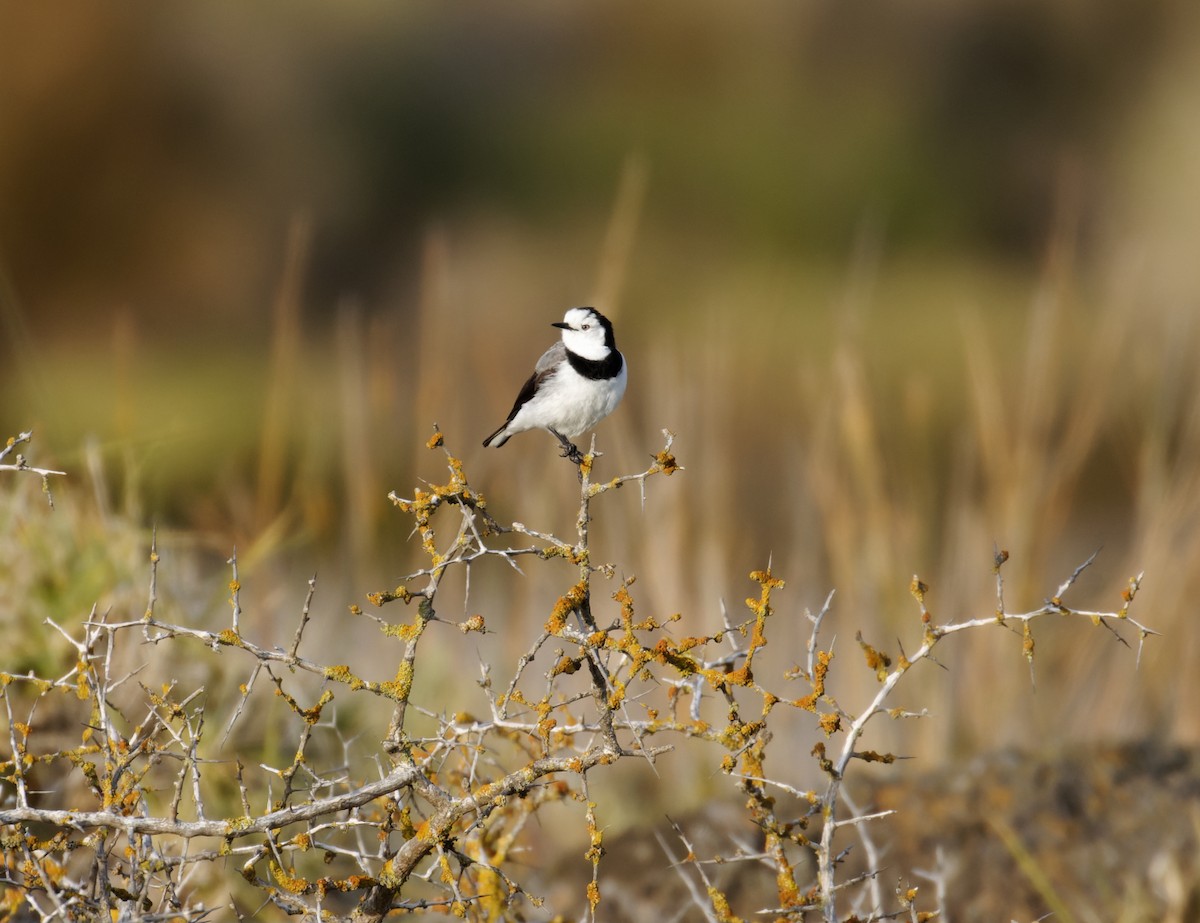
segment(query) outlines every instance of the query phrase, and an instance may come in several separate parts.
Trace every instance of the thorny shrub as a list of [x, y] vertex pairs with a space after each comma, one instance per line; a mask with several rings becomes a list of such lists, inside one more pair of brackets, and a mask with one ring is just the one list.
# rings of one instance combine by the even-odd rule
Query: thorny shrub
[[[631, 578], [608, 584], [602, 598], [593, 597], [596, 579], [614, 580], [615, 565], [592, 561], [589, 534], [594, 502], [614, 489], [678, 472], [670, 434], [646, 471], [607, 480], [594, 479], [595, 447], [579, 464], [579, 507], [574, 540], [497, 519], [436, 431], [429, 446], [445, 452], [449, 480], [391, 500], [414, 524], [426, 562], [393, 589], [368, 596], [376, 608], [403, 601], [410, 615], [398, 623], [371, 616], [396, 653], [396, 674], [384, 680], [361, 677], [353, 664], [326, 663], [304, 650], [315, 577], [289, 648], [263, 646], [243, 633], [236, 556], [230, 559], [232, 623], [218, 632], [175, 623], [157, 610], [158, 549], [151, 543], [148, 600], [144, 613], [92, 613], [77, 627], [47, 626], [68, 641], [75, 662], [59, 676], [0, 674], [5, 731], [0, 735], [2, 920], [195, 920], [261, 911], [266, 903], [304, 919], [370, 921], [405, 912], [433, 911], [481, 921], [553, 915], [518, 877], [518, 855], [528, 823], [550, 804], [574, 805], [587, 836], [592, 878], [582, 899], [596, 918], [604, 843], [601, 806], [589, 795], [589, 777], [622, 759], [654, 761], [672, 747], [696, 748], [736, 784], [761, 835], [758, 849], [719, 859], [767, 864], [774, 872], [777, 920], [930, 919], [939, 911], [909, 884], [884, 890], [875, 871], [840, 881], [847, 842], [862, 842], [867, 856], [878, 855], [868, 833], [873, 816], [855, 811], [841, 786], [854, 761], [893, 761], [893, 756], [860, 746], [868, 722], [911, 715], [887, 705], [895, 686], [949, 634], [998, 623], [1020, 630], [1026, 658], [1035, 656], [1031, 624], [1047, 614], [1079, 616], [1113, 631], [1126, 622], [1142, 642], [1151, 632], [1129, 614], [1141, 576], [1130, 581], [1119, 609], [1108, 612], [1075, 610], [1064, 599], [1086, 561], [1040, 607], [1012, 613], [1004, 600], [1001, 551], [995, 554], [996, 609], [983, 617], [939, 625], [925, 605], [928, 588], [916, 577], [910, 586], [919, 612], [912, 652], [887, 653], [858, 638], [879, 687], [871, 700], [852, 712], [830, 690], [833, 651], [821, 643], [832, 594], [815, 616], [801, 661], [782, 679], [807, 691], [776, 693], [755, 673], [756, 657], [768, 642], [779, 578], [767, 567], [750, 575], [758, 591], [746, 601], [747, 616], [710, 635], [676, 637], [671, 623], [637, 611]], [[444, 713], [412, 698], [424, 641], [444, 631], [488, 632], [482, 615], [456, 623], [439, 616], [438, 592], [447, 574], [492, 559], [512, 564], [566, 561], [572, 577], [515, 664], [484, 663], [478, 684], [481, 715]], [[231, 759], [221, 746], [266, 696], [286, 702], [295, 749], [277, 765]], [[810, 715], [821, 741], [811, 752], [826, 781], [806, 791], [786, 782], [787, 769], [767, 766], [774, 716], [780, 708]], [[162, 645], [198, 645], [206, 658], [225, 652], [244, 663], [241, 681], [223, 713], [210, 714], [216, 690], [162, 675]], [[681, 833], [687, 856], [677, 866], [706, 920], [740, 920]], [[350, 747], [334, 698], [382, 705], [369, 757]], [[215, 684], [228, 672], [214, 662], [200, 675]], [[248, 884], [235, 896], [226, 869], [233, 867]], [[331, 735], [339, 746], [319, 746], [319, 735]], [[774, 794], [790, 793], [786, 811]]]

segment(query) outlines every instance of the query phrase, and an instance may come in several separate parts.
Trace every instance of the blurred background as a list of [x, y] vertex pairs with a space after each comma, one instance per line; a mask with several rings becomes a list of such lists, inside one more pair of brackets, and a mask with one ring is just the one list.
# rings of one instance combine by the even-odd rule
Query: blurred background
[[[1147, 571], [1134, 611], [1163, 634], [1141, 653], [1080, 622], [1039, 623], [1034, 687], [1016, 633], [953, 638], [897, 704], [929, 708], [933, 720], [881, 729], [870, 745], [920, 757], [925, 766], [1014, 743], [1037, 748], [1090, 739], [1200, 739], [1200, 566], [1200, 272], [1200, 7], [1180, 0], [878, 4], [835, 2], [694, 3], [670, 9], [631, 3], [351, 3], [3, 5], [0, 19], [0, 419], [5, 436], [33, 428], [32, 461], [68, 470], [48, 515], [32, 478], [6, 478], [3, 618], [26, 665], [47, 656], [40, 619], [83, 619], [94, 602], [142, 614], [150, 526], [159, 528], [163, 617], [225, 624], [224, 561], [236, 545], [242, 564], [246, 631], [269, 645], [291, 637], [310, 573], [320, 572], [310, 641], [390, 678], [396, 655], [345, 608], [420, 566], [419, 548], [385, 494], [444, 479], [444, 457], [423, 447], [436, 422], [498, 517], [570, 536], [577, 502], [575, 479], [548, 436], [526, 433], [500, 451], [482, 450], [567, 306], [592, 303], [611, 316], [631, 371], [625, 404], [597, 429], [603, 476], [642, 470], [670, 428], [683, 475], [608, 497], [593, 528], [599, 556], [638, 578], [633, 593], [647, 614], [684, 613], [684, 635], [713, 630], [755, 590], [745, 575], [769, 562], [784, 580], [771, 649], [777, 676], [802, 658], [808, 620], [831, 589], [844, 705], [873, 690], [853, 633], [884, 649], [920, 644], [910, 577], [922, 576], [937, 620], [985, 616], [994, 609], [993, 551], [1008, 549], [1006, 600], [1014, 611], [1037, 607], [1095, 549], [1103, 549], [1066, 601], [1113, 610], [1130, 576]], [[482, 644], [523, 652], [572, 573], [525, 579], [501, 565], [478, 569], [460, 613], [483, 612], [497, 636], [447, 639], [435, 655], [448, 672], [476, 669]], [[436, 701], [479, 695], [434, 675], [422, 678]], [[709, 766], [678, 767], [699, 786], [722, 785]]]

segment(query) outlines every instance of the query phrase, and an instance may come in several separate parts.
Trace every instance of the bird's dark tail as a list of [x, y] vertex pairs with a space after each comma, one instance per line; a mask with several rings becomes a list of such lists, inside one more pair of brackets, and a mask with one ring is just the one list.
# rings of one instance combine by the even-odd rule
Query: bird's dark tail
[[483, 447], [494, 447], [498, 448], [504, 445], [510, 437], [506, 436], [498, 439], [504, 431], [508, 424], [507, 422], [486, 438], [483, 442]]

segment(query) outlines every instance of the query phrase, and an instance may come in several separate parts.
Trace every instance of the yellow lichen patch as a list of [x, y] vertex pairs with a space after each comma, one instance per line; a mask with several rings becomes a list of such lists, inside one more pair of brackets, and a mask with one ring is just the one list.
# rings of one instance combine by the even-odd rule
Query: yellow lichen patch
[[749, 578], [760, 584], [768, 594], [771, 589], [782, 588], [786, 585], [784, 580], [773, 577], [771, 569], [752, 571]]
[[878, 680], [882, 682], [886, 680], [892, 663], [891, 658], [885, 653], [876, 650], [864, 640], [861, 631], [856, 633], [856, 638], [864, 653], [868, 667], [874, 671]]
[[662, 664], [672, 666], [684, 677], [692, 675], [699, 671], [700, 667], [699, 663], [681, 652], [679, 647], [666, 638], [661, 638], [655, 645], [653, 652], [655, 660]]
[[615, 709], [619, 708], [625, 698], [626, 683], [613, 677], [610, 681], [610, 690], [607, 701], [609, 709]]
[[388, 859], [384, 864], [380, 871], [378, 878], [379, 884], [387, 888], [398, 889], [403, 883], [402, 879], [397, 873], [393, 863], [393, 859]]
[[499, 921], [504, 919], [504, 911], [510, 895], [509, 889], [501, 875], [495, 869], [496, 864], [503, 861], [506, 857], [489, 856], [484, 858], [487, 864], [483, 865], [478, 875], [477, 886], [479, 897], [478, 908], [483, 914], [482, 919], [488, 921]]
[[411, 811], [410, 807], [406, 806], [398, 812], [394, 812], [396, 817], [396, 824], [402, 836], [406, 839], [410, 839], [417, 835], [416, 829], [411, 820]]
[[600, 648], [605, 646], [608, 636], [607, 632], [603, 630], [598, 630], [587, 635], [587, 644], [592, 647]]
[[612, 594], [612, 598], [619, 604], [621, 611], [621, 623], [623, 628], [628, 632], [634, 630], [635, 627], [633, 622], [634, 612], [634, 602], [632, 597], [628, 590], [628, 584], [621, 586], [616, 592]]
[[776, 873], [776, 886], [782, 907], [790, 909], [804, 906], [806, 902], [805, 897], [801, 895], [796, 883], [793, 869], [785, 860], [781, 860], [781, 866]]
[[1123, 605], [1117, 614], [1119, 618], [1124, 619], [1128, 618], [1128, 610], [1140, 587], [1142, 575], [1140, 574], [1128, 580], [1128, 585], [1122, 590], [1121, 597], [1123, 601]]
[[[365, 875], [352, 875], [345, 879], [335, 879], [323, 878], [315, 882], [315, 888], [318, 894], [323, 897], [331, 891], [337, 891], [345, 893], [350, 893], [364, 890], [375, 885], [377, 880]], [[326, 853], [328, 862], [332, 859], [333, 853]], [[327, 919], [323, 915], [322, 919]]]
[[325, 677], [333, 681], [341, 683], [348, 686], [355, 691], [366, 687], [366, 683], [352, 672], [348, 665], [335, 665], [325, 669], [324, 673]]
[[402, 662], [393, 681], [379, 683], [379, 690], [385, 696], [397, 702], [406, 701], [411, 691], [412, 679], [412, 666], [407, 662]]
[[450, 884], [456, 879], [453, 870], [450, 865], [448, 852], [442, 852], [438, 859], [438, 864], [441, 871], [440, 880], [445, 884]]
[[603, 839], [603, 832], [598, 825], [595, 813], [596, 803], [591, 801], [587, 802], [586, 823], [589, 836], [589, 847], [585, 854], [585, 859], [593, 864], [598, 863], [604, 854]]
[[482, 633], [486, 631], [486, 624], [483, 616], [479, 614], [475, 614], [457, 626], [461, 632], [465, 634], [473, 631]]
[[394, 637], [406, 642], [411, 641], [419, 637], [423, 631], [425, 626], [424, 620], [418, 619], [416, 623], [384, 624], [379, 624], [379, 629], [385, 636]]
[[674, 455], [665, 449], [654, 456], [656, 466], [664, 475], [669, 476], [673, 474], [676, 470], [681, 470]]
[[[749, 656], [747, 656], [747, 661], [743, 667], [735, 670], [727, 670], [720, 678], [719, 685], [715, 688], [727, 688], [730, 686], [740, 686], [745, 687], [753, 684], [753, 673], [750, 667]], [[714, 671], [705, 671], [706, 675]], [[751, 651], [755, 648], [751, 647]]]
[[835, 769], [832, 762], [827, 758], [825, 743], [819, 740], [812, 749], [811, 753], [817, 760], [818, 764], [823, 771], [831, 775], [835, 775]]
[[536, 729], [540, 739], [544, 744], [548, 745], [551, 732], [553, 731], [557, 724], [557, 720], [549, 716], [538, 721], [536, 725]]
[[550, 676], [567, 675], [571, 675], [578, 671], [582, 662], [582, 658], [575, 658], [565, 654], [551, 670]]
[[314, 725], [319, 722], [322, 709], [333, 699], [333, 692], [326, 688], [315, 705], [306, 709], [295, 707], [297, 713], [304, 721], [310, 725]]
[[426, 443], [426, 447], [432, 450], [442, 446], [444, 443], [444, 439], [443, 435], [439, 430], [435, 428], [434, 433]]
[[699, 636], [686, 636], [675, 643], [674, 647], [676, 651], [682, 653], [698, 647], [703, 647], [711, 640], [720, 640], [720, 637], [712, 639], [707, 637]]
[[231, 628], [223, 629], [216, 637], [219, 643], [230, 646], [242, 647], [243, 643], [238, 633]]
[[157, 707], [167, 711], [169, 718], [177, 720], [183, 718], [185, 715], [184, 709], [178, 704], [167, 699], [172, 687], [169, 685], [163, 684], [161, 696], [155, 694], [150, 692], [149, 697], [152, 704]]
[[812, 679], [814, 695], [818, 697], [825, 695], [825, 684], [830, 664], [834, 656], [833, 651], [817, 651], [813, 671], [814, 675]]
[[304, 894], [310, 885], [305, 879], [295, 876], [293, 868], [289, 873], [285, 871], [273, 860], [268, 864], [273, 877], [283, 890], [296, 894]]
[[827, 738], [837, 731], [841, 729], [841, 723], [840, 716], [834, 713], [826, 713], [819, 716], [818, 723]]
[[577, 611], [588, 597], [588, 585], [586, 581], [581, 581], [568, 590], [556, 603], [549, 619], [546, 624], [546, 632], [553, 634], [560, 634], [572, 612]]
[[411, 601], [412, 597], [412, 593], [403, 584], [398, 586], [393, 591], [381, 591], [367, 595], [367, 599], [376, 607], [380, 607], [389, 602], [399, 599], [407, 603]]
[[538, 557], [543, 560], [549, 560], [555, 558], [562, 558], [573, 564], [578, 564], [582, 563], [582, 556], [575, 553], [574, 549], [566, 546], [555, 545], [551, 545], [536, 552]]

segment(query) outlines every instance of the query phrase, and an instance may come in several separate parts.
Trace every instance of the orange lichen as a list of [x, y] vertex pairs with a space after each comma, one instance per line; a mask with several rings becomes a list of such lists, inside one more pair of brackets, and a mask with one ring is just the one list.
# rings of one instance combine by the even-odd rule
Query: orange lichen
[[876, 650], [864, 640], [861, 631], [856, 633], [856, 638], [864, 653], [868, 667], [875, 672], [878, 680], [882, 682], [887, 678], [892, 662], [890, 657], [885, 653]]
[[243, 647], [243, 642], [239, 634], [231, 628], [223, 629], [216, 637], [219, 643], [229, 646]]
[[465, 634], [473, 631], [482, 633], [486, 631], [486, 624], [483, 616], [479, 614], [471, 615], [465, 622], [458, 623], [458, 627], [461, 632]]
[[567, 620], [572, 612], [578, 611], [589, 596], [588, 582], [584, 580], [571, 587], [563, 596], [558, 599], [546, 624], [546, 632], [553, 634], [560, 634], [565, 626]]
[[670, 452], [664, 449], [654, 456], [656, 466], [664, 475], [668, 476], [672, 475], [675, 471], [680, 469], [676, 459]]

